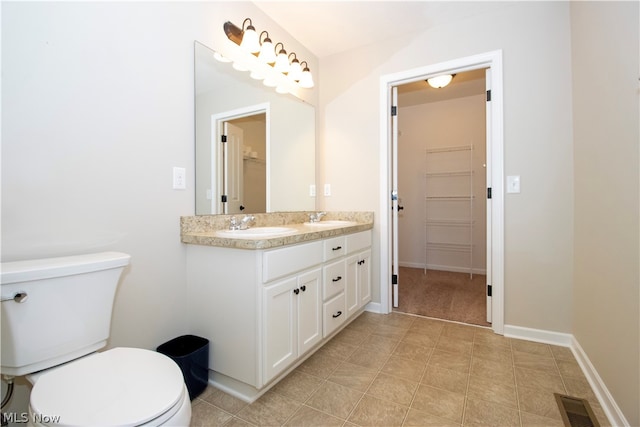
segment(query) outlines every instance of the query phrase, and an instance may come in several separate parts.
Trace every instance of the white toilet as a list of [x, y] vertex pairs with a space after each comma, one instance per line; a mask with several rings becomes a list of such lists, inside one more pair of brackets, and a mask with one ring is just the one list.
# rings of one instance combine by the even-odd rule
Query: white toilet
[[130, 259], [129, 255], [116, 252], [105, 252], [95, 254], [3, 263], [1, 267], [1, 373], [6, 376], [25, 376], [33, 385], [29, 405], [29, 420], [32, 425], [98, 426], [188, 426], [191, 418], [191, 408], [189, 396], [181, 370], [175, 362], [165, 355], [153, 351], [133, 348], [115, 348], [102, 352], [96, 352], [105, 346], [109, 335], [114, 296], [120, 275]]

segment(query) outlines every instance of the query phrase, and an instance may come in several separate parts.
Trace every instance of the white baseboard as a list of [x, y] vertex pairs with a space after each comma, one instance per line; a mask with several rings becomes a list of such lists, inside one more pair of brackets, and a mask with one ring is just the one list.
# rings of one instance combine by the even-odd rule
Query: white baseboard
[[593, 365], [575, 337], [571, 334], [542, 330], [510, 325], [504, 325], [504, 336], [566, 347], [570, 348], [587, 379], [609, 421], [611, 426], [631, 426], [628, 422]]
[[575, 357], [593, 390], [612, 426], [630, 426], [630, 425], [601, 378], [577, 340], [572, 335], [572, 343], [571, 348]]

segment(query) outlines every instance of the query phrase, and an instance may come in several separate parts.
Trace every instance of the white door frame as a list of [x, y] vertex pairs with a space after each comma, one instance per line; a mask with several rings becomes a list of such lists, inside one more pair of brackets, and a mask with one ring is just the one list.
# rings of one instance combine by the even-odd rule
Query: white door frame
[[502, 50], [498, 50], [382, 76], [380, 80], [380, 169], [382, 173], [380, 192], [380, 311], [388, 314], [392, 309], [391, 264], [392, 257], [391, 222], [392, 162], [392, 146], [390, 113], [392, 104], [391, 95], [391, 87], [422, 80], [428, 77], [446, 73], [458, 73], [483, 68], [491, 68], [491, 140], [486, 143], [491, 145], [491, 184], [492, 192], [491, 235], [492, 247], [491, 251], [492, 289], [492, 329], [499, 334], [504, 334], [504, 190], [503, 91]]

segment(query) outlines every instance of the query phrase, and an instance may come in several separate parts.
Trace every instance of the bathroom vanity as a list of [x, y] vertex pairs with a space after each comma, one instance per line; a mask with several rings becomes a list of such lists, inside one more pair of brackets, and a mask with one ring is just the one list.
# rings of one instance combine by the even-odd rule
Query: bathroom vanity
[[[218, 387], [247, 401], [252, 401], [308, 357], [357, 316], [371, 299], [371, 242], [372, 214], [353, 214], [347, 219], [330, 219], [324, 224], [303, 224], [309, 213], [279, 214], [256, 214], [256, 221], [259, 225], [286, 226], [285, 234], [252, 238], [233, 238], [221, 232], [220, 224], [203, 224], [207, 217], [196, 217], [197, 224], [189, 223], [191, 217], [183, 218], [182, 241], [187, 244], [187, 301], [190, 332], [210, 340], [210, 379]], [[226, 222], [224, 216], [215, 216], [215, 221]]]

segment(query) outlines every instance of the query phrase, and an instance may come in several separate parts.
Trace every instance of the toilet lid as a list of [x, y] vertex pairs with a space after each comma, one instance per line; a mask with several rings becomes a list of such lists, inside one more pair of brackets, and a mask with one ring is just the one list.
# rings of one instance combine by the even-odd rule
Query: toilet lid
[[149, 350], [129, 348], [115, 348], [110, 350], [82, 358], [45, 373], [36, 382], [31, 394], [30, 405], [34, 418], [57, 425], [74, 426], [130, 426], [142, 424], [159, 416], [183, 400], [184, 382], [181, 370], [175, 362], [166, 356]]

